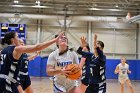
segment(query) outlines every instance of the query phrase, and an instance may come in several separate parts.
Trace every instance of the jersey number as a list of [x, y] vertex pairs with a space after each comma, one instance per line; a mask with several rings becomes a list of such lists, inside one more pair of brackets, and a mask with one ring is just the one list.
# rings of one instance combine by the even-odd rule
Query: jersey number
[[2, 65], [5, 63], [3, 62], [6, 56], [6, 54], [1, 54], [0, 63]]

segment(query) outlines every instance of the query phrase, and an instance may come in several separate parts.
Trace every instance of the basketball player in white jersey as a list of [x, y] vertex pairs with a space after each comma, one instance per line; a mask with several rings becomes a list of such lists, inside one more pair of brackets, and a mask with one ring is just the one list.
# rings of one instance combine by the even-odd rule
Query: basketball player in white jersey
[[129, 66], [126, 62], [126, 58], [125, 57], [121, 57], [121, 63], [117, 65], [116, 69], [115, 70], [115, 74], [118, 74], [118, 79], [120, 83], [120, 87], [121, 93], [124, 93], [124, 84], [126, 83], [129, 88], [131, 93], [134, 93], [134, 91], [130, 80], [129, 79], [128, 72], [130, 75], [131, 71], [129, 70]]
[[73, 63], [78, 64], [79, 62], [79, 60], [77, 54], [72, 50], [68, 49], [68, 40], [66, 36], [64, 35], [60, 38], [59, 39], [57, 43], [58, 49], [57, 49], [50, 54], [48, 58], [47, 67], [47, 74], [50, 76], [54, 76], [53, 83], [54, 93], [75, 93], [75, 91], [79, 88], [77, 87], [76, 87], [78, 82], [74, 80], [71, 80], [66, 77], [67, 73], [71, 71], [69, 70], [65, 70], [64, 68], [65, 66], [71, 64], [75, 64]]

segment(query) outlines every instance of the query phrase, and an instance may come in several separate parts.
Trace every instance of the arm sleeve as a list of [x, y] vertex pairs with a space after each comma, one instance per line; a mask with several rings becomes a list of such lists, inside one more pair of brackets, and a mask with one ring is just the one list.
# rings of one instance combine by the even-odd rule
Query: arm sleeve
[[77, 53], [81, 55], [82, 55], [82, 47], [80, 47], [77, 49]]
[[47, 61], [47, 65], [53, 65], [54, 66], [56, 61], [54, 56], [54, 52], [50, 54]]
[[102, 52], [98, 46], [96, 49], [99, 57], [103, 59], [104, 55], [103, 54], [103, 50]]
[[86, 57], [85, 58], [91, 54], [90, 52], [86, 52], [82, 51], [82, 47], [79, 47], [77, 51], [78, 54], [82, 55], [82, 57]]

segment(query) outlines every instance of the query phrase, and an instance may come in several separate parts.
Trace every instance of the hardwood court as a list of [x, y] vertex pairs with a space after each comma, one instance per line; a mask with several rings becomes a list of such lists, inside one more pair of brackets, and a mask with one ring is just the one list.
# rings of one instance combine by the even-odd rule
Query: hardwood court
[[[42, 78], [36, 77], [38, 78], [34, 77], [31, 77], [32, 82], [32, 86], [34, 90], [34, 93], [53, 93], [53, 88], [52, 85], [53, 87], [51, 80], [50, 79], [46, 77], [47, 78]], [[119, 84], [117, 80], [107, 80], [107, 93], [120, 93], [120, 89], [119, 91], [120, 87], [119, 89]], [[140, 93], [140, 81], [132, 81], [132, 84], [135, 91], [135, 93]], [[130, 93], [127, 87], [125, 85], [125, 93]]]

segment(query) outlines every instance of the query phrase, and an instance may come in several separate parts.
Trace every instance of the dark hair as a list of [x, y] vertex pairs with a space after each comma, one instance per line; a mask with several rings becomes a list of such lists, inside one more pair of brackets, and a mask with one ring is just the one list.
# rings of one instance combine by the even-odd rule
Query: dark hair
[[[56, 43], [57, 48], [59, 48], [58, 44]], [[59, 37], [57, 36], [59, 35], [55, 35], [55, 38]]]
[[7, 44], [9, 45], [12, 44], [11, 39], [15, 37], [16, 32], [12, 32], [14, 31], [10, 32], [7, 32], [4, 36], [4, 37], [1, 41], [1, 43], [2, 45]]
[[128, 64], [128, 61], [124, 62], [127, 64]]
[[59, 36], [57, 35], [55, 35], [55, 38]]
[[103, 48], [104, 48], [104, 43], [101, 41], [97, 41], [99, 45]]

